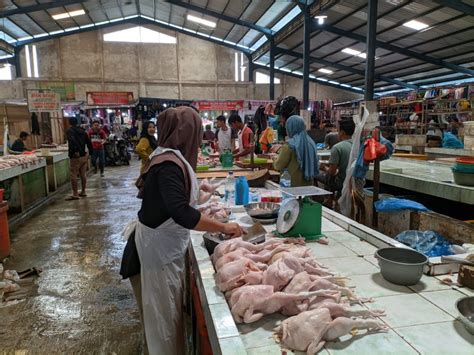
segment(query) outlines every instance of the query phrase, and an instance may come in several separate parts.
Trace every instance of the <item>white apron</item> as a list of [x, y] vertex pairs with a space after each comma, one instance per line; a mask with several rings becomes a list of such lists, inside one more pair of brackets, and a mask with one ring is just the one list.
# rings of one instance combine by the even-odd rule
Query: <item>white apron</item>
[[[239, 149], [239, 153], [240, 153], [244, 151], [243, 140], [243, 133], [247, 127], [246, 123], [243, 128], [238, 134]], [[241, 156], [240, 155], [239, 160], [243, 160], [244, 159], [249, 158], [249, 155], [244, 155], [246, 156]]]
[[[184, 354], [183, 294], [184, 287], [185, 255], [190, 239], [190, 231], [178, 225], [171, 218], [156, 228], [150, 228], [137, 221], [135, 233], [135, 239], [141, 265], [142, 301], [146, 339], [150, 355], [166, 354]], [[195, 173], [189, 164], [179, 151], [159, 147], [151, 154], [150, 159], [157, 155], [172, 151], [186, 164], [191, 181], [191, 199], [190, 204], [194, 205], [197, 200], [199, 192], [198, 182]]]

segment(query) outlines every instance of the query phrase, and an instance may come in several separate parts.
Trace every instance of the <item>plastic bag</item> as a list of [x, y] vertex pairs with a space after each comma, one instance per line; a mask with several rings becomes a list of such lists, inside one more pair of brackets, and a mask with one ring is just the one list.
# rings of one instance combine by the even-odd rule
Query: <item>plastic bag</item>
[[464, 146], [462, 142], [453, 134], [449, 132], [445, 132], [444, 135], [442, 142], [442, 147], [445, 148], [449, 148], [460, 149], [464, 148]]
[[390, 198], [386, 198], [388, 199], [379, 200], [375, 202], [375, 207], [377, 212], [390, 212], [403, 210], [426, 211], [430, 211], [425, 206], [417, 202], [410, 200], [406, 199]]
[[349, 161], [347, 166], [346, 175], [341, 193], [341, 197], [339, 198], [338, 203], [340, 207], [340, 213], [348, 217], [352, 216], [351, 215], [352, 205], [352, 189], [351, 184], [352, 174], [354, 169], [355, 163], [359, 155], [359, 150], [361, 145], [360, 142], [363, 128], [369, 116], [369, 112], [364, 105], [364, 112], [361, 119], [360, 115], [355, 115], [353, 119], [356, 126], [354, 133], [352, 137], [353, 142], [350, 155]]
[[408, 230], [397, 235], [394, 239], [404, 244], [429, 257], [452, 255], [454, 253], [452, 249], [452, 244], [445, 238], [437, 233], [433, 231], [428, 231]]

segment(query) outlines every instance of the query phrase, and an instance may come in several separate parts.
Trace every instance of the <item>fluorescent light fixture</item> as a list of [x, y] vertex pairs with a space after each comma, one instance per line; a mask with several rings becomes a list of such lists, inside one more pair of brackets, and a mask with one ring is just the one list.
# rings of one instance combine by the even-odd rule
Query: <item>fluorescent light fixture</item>
[[204, 25], [209, 27], [214, 28], [216, 27], [216, 23], [211, 21], [206, 20], [192, 15], [187, 14], [187, 20]]
[[69, 12], [62, 13], [54, 15], [52, 15], [52, 18], [55, 20], [59, 20], [77, 16], [84, 15], [85, 14], [85, 10], [81, 9], [82, 10], [77, 10]]
[[347, 87], [347, 88], [351, 88], [353, 86], [346, 84], [340, 84], [340, 86]]
[[318, 76], [317, 80], [321, 81], [326, 82], [329, 80], [322, 78], [320, 78]]
[[59, 31], [54, 31], [49, 33], [49, 35], [54, 35], [66, 32], [63, 30], [57, 30]]
[[38, 38], [45, 37], [49, 35], [48, 33], [44, 33], [36, 35], [32, 36], [35, 38]]
[[292, 71], [293, 74], [300, 75], [302, 76], [304, 74], [302, 72], [298, 71]]
[[319, 16], [315, 16], [315, 20], [316, 19], [318, 20], [318, 24], [321, 25], [323, 25], [327, 16], [323, 15], [317, 15]]
[[308, 76], [313, 79], [317, 79], [315, 78], [317, 77], [311, 74]]
[[403, 26], [411, 28], [420, 31], [418, 30], [422, 30], [430, 26], [426, 24], [415, 20], [411, 20], [411, 21], [404, 23]]
[[345, 48], [342, 50], [340, 50], [344, 53], [349, 54], [355, 56], [357, 56], [361, 58], [366, 59], [366, 53], [361, 52], [350, 48]]
[[319, 69], [318, 70], [318, 71], [326, 74], [331, 74], [334, 72], [328, 69], [322, 68], [321, 68]]
[[329, 81], [329, 83], [336, 85], [340, 85], [340, 83], [335, 81]]
[[292, 71], [286, 68], [280, 68], [281, 71], [287, 72], [291, 72]]
[[81, 29], [93, 27], [96, 25], [92, 23], [93, 24], [89, 24], [80, 26]]
[[72, 31], [77, 30], [80, 28], [78, 27], [73, 27], [65, 29], [65, 32], [69, 32]]

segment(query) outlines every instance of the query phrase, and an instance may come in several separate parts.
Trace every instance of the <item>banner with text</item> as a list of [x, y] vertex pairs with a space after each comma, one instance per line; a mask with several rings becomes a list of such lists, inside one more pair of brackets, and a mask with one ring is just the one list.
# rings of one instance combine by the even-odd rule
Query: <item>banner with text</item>
[[51, 90], [37, 90], [33, 89], [27, 91], [28, 108], [30, 112], [58, 112], [61, 110], [60, 101], [60, 94], [57, 93]]
[[199, 110], [202, 111], [238, 111], [242, 109], [244, 104], [244, 100], [240, 100], [236, 101], [197, 101], [192, 104]]
[[43, 82], [37, 82], [37, 88], [45, 90], [51, 90], [59, 94], [61, 101], [75, 101], [75, 87], [74, 82], [59, 82], [45, 81]]
[[87, 105], [92, 106], [114, 106], [131, 105], [135, 103], [134, 97], [133, 96], [133, 92], [86, 92]]

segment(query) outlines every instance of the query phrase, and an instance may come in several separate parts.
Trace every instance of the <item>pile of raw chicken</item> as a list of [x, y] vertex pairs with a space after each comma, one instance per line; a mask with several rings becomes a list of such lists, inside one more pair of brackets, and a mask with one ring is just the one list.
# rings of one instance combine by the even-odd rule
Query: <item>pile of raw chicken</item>
[[198, 209], [201, 213], [202, 214], [211, 218], [215, 218], [219, 220], [220, 221], [224, 221], [228, 219], [231, 213], [231, 208], [227, 207], [223, 204], [219, 202], [213, 201], [211, 200], [209, 203], [204, 206], [198, 208]]
[[369, 299], [358, 298], [351, 289], [345, 286], [346, 278], [336, 276], [311, 256], [309, 249], [305, 247], [303, 238], [268, 238], [263, 244], [252, 244], [237, 238], [219, 244], [211, 257], [216, 271], [216, 282], [218, 287], [225, 295], [236, 323], [250, 323], [258, 321], [265, 315], [277, 312], [289, 317], [282, 321], [275, 330], [274, 337], [284, 350], [305, 351], [309, 354], [314, 354], [321, 350], [326, 342], [333, 341], [346, 334], [354, 334], [357, 330], [378, 331], [387, 331], [386, 326], [372, 318], [385, 315], [383, 310], [351, 309], [351, 304], [373, 301]]
[[207, 156], [205, 156], [200, 153], [198, 155], [198, 160], [197, 165], [205, 166], [209, 166], [210, 168], [217, 167], [219, 164], [219, 160], [218, 158], [214, 158]]
[[18, 166], [20, 166], [24, 168], [35, 165], [39, 162], [40, 162], [42, 158], [38, 157], [37, 156], [33, 154], [34, 155], [8, 155], [0, 157], [0, 169], [6, 169]]

